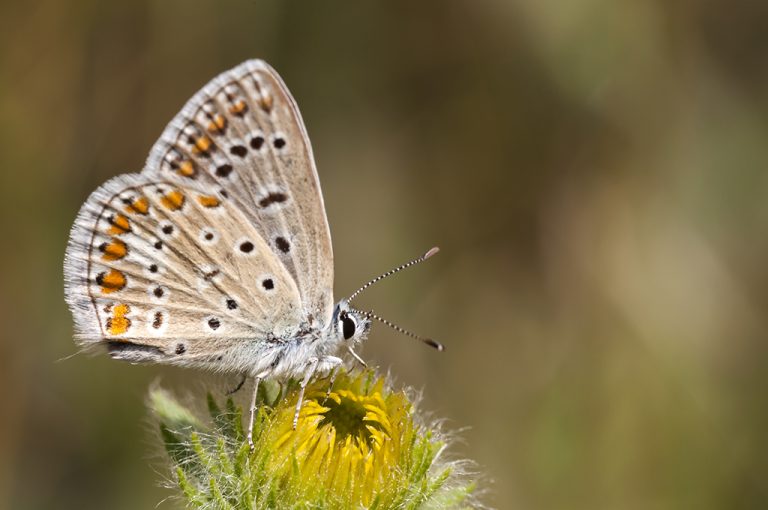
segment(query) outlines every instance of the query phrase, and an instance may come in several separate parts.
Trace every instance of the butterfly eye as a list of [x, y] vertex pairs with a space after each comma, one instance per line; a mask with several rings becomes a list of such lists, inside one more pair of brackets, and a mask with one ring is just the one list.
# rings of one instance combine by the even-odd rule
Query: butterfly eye
[[345, 340], [348, 340], [354, 336], [356, 327], [355, 321], [350, 317], [345, 315], [342, 319], [342, 332]]

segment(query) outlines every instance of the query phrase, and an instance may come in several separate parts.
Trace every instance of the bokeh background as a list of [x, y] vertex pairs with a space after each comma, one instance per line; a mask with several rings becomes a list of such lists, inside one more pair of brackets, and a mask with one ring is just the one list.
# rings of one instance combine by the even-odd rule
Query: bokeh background
[[96, 1], [27, 0], [3, 3], [0, 19], [0, 182], [1, 188], [0, 507], [12, 509], [150, 509], [172, 493], [157, 486], [162, 468], [143, 402], [153, 380], [192, 396], [234, 380], [209, 380], [195, 372], [118, 364], [104, 357], [60, 359], [75, 353], [62, 287], [62, 259], [71, 222], [84, 198], [109, 176], [141, 169], [150, 146], [181, 105], [212, 76], [250, 57], [265, 58], [281, 73], [300, 105], [313, 142], [334, 240], [338, 296], [347, 295], [367, 278], [439, 244], [440, 256], [369, 291], [360, 302], [403, 325], [448, 344], [443, 355], [378, 326], [363, 349], [365, 358], [394, 374], [400, 383], [423, 389], [423, 407], [461, 434], [453, 454], [474, 459], [484, 476], [485, 503], [499, 508], [562, 509], [763, 509], [768, 501], [767, 315], [768, 289], [768, 4], [759, 1], [525, 0], [343, 2], [339, 1], [186, 0]]

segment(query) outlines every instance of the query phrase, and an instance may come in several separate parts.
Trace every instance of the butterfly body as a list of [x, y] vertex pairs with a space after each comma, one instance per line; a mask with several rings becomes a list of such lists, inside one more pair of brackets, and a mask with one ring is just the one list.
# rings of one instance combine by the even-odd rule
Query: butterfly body
[[[341, 360], [334, 356], [344, 344], [351, 341], [345, 337], [343, 330], [344, 322], [331, 322], [329, 326], [322, 330], [302, 325], [297, 331], [280, 338], [271, 333], [264, 337], [240, 338], [230, 342], [214, 353], [202, 353], [190, 356], [183, 343], [154, 346], [126, 341], [107, 340], [107, 348], [111, 358], [136, 363], [150, 363], [167, 364], [225, 372], [233, 372], [246, 374], [252, 377], [285, 379], [302, 375], [309, 361], [315, 359], [323, 362], [317, 370], [324, 373], [339, 365]], [[353, 345], [363, 339], [370, 327], [370, 319], [358, 314], [355, 322], [363, 329], [356, 333], [355, 338], [349, 345]], [[356, 312], [348, 312], [351, 317]]]

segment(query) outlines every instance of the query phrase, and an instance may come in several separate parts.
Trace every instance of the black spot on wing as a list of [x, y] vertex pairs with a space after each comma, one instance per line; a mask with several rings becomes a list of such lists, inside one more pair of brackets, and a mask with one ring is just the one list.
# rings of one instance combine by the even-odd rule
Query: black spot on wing
[[254, 136], [250, 141], [250, 145], [254, 150], [258, 150], [262, 148], [263, 145], [265, 140], [262, 136]]
[[154, 314], [152, 325], [153, 329], [159, 329], [162, 327], [163, 321], [164, 320], [162, 312], [158, 311]]
[[229, 176], [233, 169], [232, 165], [228, 164], [222, 164], [217, 167], [215, 171], [216, 176], [225, 178]]
[[235, 145], [231, 147], [230, 148], [230, 153], [237, 156], [242, 158], [246, 156], [248, 151], [246, 147], [242, 145]]
[[275, 238], [275, 244], [279, 250], [283, 253], [288, 253], [290, 250], [291, 245], [290, 244], [288, 240], [281, 236], [279, 236]]
[[283, 203], [288, 199], [288, 195], [284, 193], [280, 192], [271, 192], [263, 198], [259, 200], [258, 205], [262, 208], [266, 208], [274, 204], [279, 203]]

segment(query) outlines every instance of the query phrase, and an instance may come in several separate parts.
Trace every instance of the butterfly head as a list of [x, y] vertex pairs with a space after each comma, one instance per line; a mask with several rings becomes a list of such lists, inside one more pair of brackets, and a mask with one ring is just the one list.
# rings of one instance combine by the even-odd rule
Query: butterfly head
[[351, 308], [346, 300], [342, 300], [336, 305], [333, 318], [333, 329], [336, 340], [340, 343], [346, 343], [349, 345], [353, 345], [365, 339], [371, 327], [371, 319], [370, 314]]

